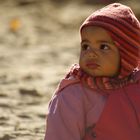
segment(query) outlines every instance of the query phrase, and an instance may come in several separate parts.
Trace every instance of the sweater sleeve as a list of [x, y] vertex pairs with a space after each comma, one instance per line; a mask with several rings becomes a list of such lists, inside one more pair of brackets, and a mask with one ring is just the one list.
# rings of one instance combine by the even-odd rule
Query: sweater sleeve
[[64, 89], [59, 93], [53, 97], [50, 103], [48, 112], [46, 129], [45, 140], [81, 140], [84, 135], [85, 127], [84, 107], [83, 102], [82, 95], [78, 93], [81, 91], [76, 87], [76, 88], [73, 86], [68, 86], [68, 87]]

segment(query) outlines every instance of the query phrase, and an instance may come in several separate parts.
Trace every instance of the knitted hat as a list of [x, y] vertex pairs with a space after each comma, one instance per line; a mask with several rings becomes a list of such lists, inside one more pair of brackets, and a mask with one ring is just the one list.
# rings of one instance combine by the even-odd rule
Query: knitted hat
[[139, 59], [140, 39], [140, 24], [138, 20], [135, 16], [133, 12], [130, 7], [123, 5], [119, 3], [113, 3], [101, 9], [96, 11], [87, 18], [81, 26], [80, 29], [80, 33], [84, 27], [91, 26], [99, 26], [107, 30], [111, 36], [114, 41], [120, 52], [121, 58], [121, 67], [120, 71], [119, 78], [122, 78], [129, 75], [130, 74], [137, 68], [138, 68]]

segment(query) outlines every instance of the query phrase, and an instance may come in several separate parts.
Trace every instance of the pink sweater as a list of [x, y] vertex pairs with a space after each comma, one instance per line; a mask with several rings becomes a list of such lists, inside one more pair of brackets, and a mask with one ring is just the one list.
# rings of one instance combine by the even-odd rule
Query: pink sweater
[[[140, 81], [134, 84], [128, 85], [122, 88], [114, 90], [98, 91], [94, 91], [86, 88], [82, 86], [78, 81], [73, 84], [69, 84], [67, 80], [63, 80], [60, 84], [62, 87], [64, 83], [65, 88], [56, 91], [55, 95], [53, 97], [50, 102], [46, 128], [45, 140], [83, 140], [86, 133], [86, 129], [95, 124], [98, 124], [95, 128], [96, 133], [95, 134], [96, 140], [140, 140], [140, 127], [139, 123], [140, 119]], [[136, 75], [136, 79], [140, 80], [140, 71]], [[116, 102], [111, 102], [110, 99], [114, 99], [112, 98], [117, 98]], [[106, 92], [110, 95], [103, 95], [102, 92]], [[86, 138], [85, 139], [90, 140]], [[120, 95], [122, 96], [117, 96]]]

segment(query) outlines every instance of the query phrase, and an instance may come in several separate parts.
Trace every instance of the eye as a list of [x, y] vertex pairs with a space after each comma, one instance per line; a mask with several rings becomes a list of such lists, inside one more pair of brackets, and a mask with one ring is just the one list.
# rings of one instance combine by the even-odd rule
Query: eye
[[91, 47], [87, 44], [83, 44], [81, 46], [83, 51], [84, 50], [89, 50], [90, 48]]
[[100, 47], [101, 50], [109, 50], [110, 49], [109, 45], [105, 44], [101, 44]]

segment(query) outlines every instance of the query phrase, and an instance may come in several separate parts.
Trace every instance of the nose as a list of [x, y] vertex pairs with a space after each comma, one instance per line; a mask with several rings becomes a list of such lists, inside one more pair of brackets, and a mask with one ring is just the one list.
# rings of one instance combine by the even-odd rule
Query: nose
[[90, 52], [89, 53], [89, 57], [92, 58], [97, 58], [98, 56], [98, 54], [94, 51]]

